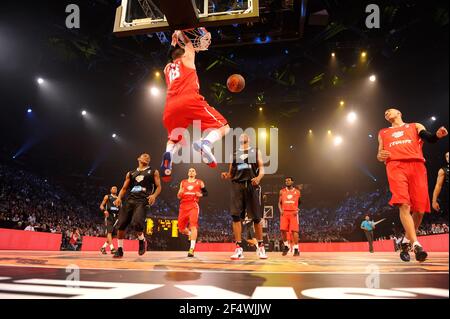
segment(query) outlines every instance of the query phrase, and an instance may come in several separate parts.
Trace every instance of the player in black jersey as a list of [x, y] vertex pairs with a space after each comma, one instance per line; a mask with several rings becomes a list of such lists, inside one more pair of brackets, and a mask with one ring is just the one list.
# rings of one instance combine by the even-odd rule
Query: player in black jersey
[[432, 205], [433, 209], [439, 212], [447, 213], [448, 215], [449, 209], [449, 152], [446, 152], [445, 156], [446, 164], [439, 169], [436, 183], [433, 194]]
[[231, 198], [231, 211], [233, 222], [233, 229], [236, 245], [235, 253], [231, 257], [232, 260], [238, 260], [243, 258], [242, 239], [242, 220], [244, 220], [246, 212], [253, 221], [258, 242], [257, 252], [260, 259], [267, 259], [264, 246], [261, 220], [263, 216], [263, 208], [260, 182], [264, 175], [264, 169], [261, 152], [257, 149], [250, 146], [250, 140], [247, 134], [242, 134], [239, 138], [240, 145], [239, 149], [234, 152], [232, 162], [229, 167], [229, 171], [221, 174], [223, 179], [231, 179], [232, 183]]
[[[123, 240], [125, 235], [125, 231], [128, 226], [137, 233], [139, 241], [139, 255], [143, 255], [146, 250], [145, 238], [143, 233], [145, 225], [146, 213], [146, 208], [149, 204], [152, 207], [161, 191], [160, 176], [158, 170], [153, 170], [149, 165], [151, 159], [149, 154], [144, 153], [139, 156], [138, 161], [138, 168], [127, 173], [124, 184], [117, 198], [114, 203], [117, 206], [122, 206], [120, 210], [117, 225], [118, 248], [113, 258], [119, 258], [123, 257]], [[129, 193], [124, 205], [122, 205], [122, 200], [127, 193]]]
[[106, 234], [107, 238], [104, 244], [100, 250], [102, 254], [107, 254], [106, 249], [109, 244], [110, 248], [111, 254], [115, 254], [116, 251], [113, 244], [112, 239], [114, 229], [117, 219], [120, 207], [115, 206], [114, 202], [117, 198], [117, 187], [113, 186], [110, 191], [110, 195], [105, 195], [101, 204], [100, 205], [100, 209], [103, 213], [105, 218]]

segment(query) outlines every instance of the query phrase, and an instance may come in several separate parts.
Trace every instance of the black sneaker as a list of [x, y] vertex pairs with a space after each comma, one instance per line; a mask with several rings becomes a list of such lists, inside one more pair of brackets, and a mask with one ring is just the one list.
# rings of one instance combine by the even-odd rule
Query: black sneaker
[[115, 254], [116, 253], [116, 249], [112, 248], [111, 250], [111, 254]]
[[115, 253], [114, 252], [113, 258], [122, 258], [124, 254], [123, 253], [123, 248], [121, 247], [119, 247]]
[[192, 249], [189, 249], [187, 257], [194, 257], [194, 249], [190, 248]]
[[107, 254], [106, 250], [103, 246], [100, 250], [103, 255]]
[[400, 256], [401, 260], [405, 262], [409, 262], [410, 261], [410, 257], [409, 252], [411, 245], [410, 243], [404, 243], [402, 242], [400, 246]]
[[139, 240], [139, 249], [138, 253], [140, 257], [141, 256], [144, 255], [146, 251], [146, 247], [145, 240]]
[[296, 248], [295, 247], [293, 256], [300, 256], [299, 250], [300, 249]]
[[422, 246], [418, 245], [416, 245], [415, 247], [414, 245], [414, 250], [415, 256], [417, 261], [421, 262], [425, 261], [428, 255], [427, 252], [425, 252]]
[[289, 251], [289, 247], [284, 245], [282, 253], [282, 256], [286, 256], [287, 255]]

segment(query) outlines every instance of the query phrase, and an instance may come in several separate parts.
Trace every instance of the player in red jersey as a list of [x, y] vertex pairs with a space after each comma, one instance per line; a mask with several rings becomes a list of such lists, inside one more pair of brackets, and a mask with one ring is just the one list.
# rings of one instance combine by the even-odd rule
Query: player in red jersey
[[417, 260], [422, 261], [426, 260], [427, 254], [418, 241], [416, 233], [422, 221], [424, 213], [430, 213], [430, 202], [428, 192], [428, 188], [427, 173], [422, 148], [424, 141], [435, 143], [440, 139], [448, 135], [446, 128], [440, 127], [435, 134], [429, 133], [422, 124], [418, 123], [407, 124], [402, 121], [402, 113], [396, 109], [389, 109], [385, 111], [385, 118], [391, 125], [391, 127], [380, 130], [378, 137], [379, 143], [377, 158], [380, 162], [385, 162], [388, 180], [392, 197], [390, 201], [390, 205], [399, 207], [400, 213], [400, 218], [405, 231], [405, 235], [402, 241], [400, 257], [403, 261], [410, 261], [409, 253], [411, 242]]
[[189, 236], [190, 244], [190, 248], [188, 253], [188, 257], [194, 257], [195, 246], [198, 234], [198, 221], [200, 208], [198, 202], [201, 197], [207, 196], [207, 191], [204, 183], [201, 179], [196, 179], [196, 171], [194, 168], [190, 168], [188, 172], [188, 179], [182, 180], [178, 194], [178, 198], [180, 199], [180, 203], [178, 221], [178, 227], [181, 233]]
[[[201, 131], [210, 130], [209, 134], [203, 139], [193, 143], [194, 150], [201, 152], [203, 160], [211, 167], [217, 167], [217, 162], [211, 150], [213, 144], [229, 132], [230, 128], [226, 119], [213, 107], [211, 107], [199, 93], [199, 84], [195, 64], [195, 56], [196, 52], [190, 40], [180, 31], [175, 31], [172, 37], [172, 48], [170, 54], [172, 62], [167, 65], [164, 70], [167, 86], [168, 86], [166, 99], [166, 103], [163, 116], [163, 123], [168, 132], [169, 137], [161, 166], [162, 177], [164, 181], [170, 181], [172, 169], [172, 159], [174, 154], [179, 150], [183, 132], [188, 127], [196, 120], [201, 121]], [[177, 46], [177, 41], [178, 37], [183, 37], [183, 42], [186, 44], [185, 49]]]
[[287, 234], [291, 234], [293, 245], [294, 256], [299, 256], [298, 237], [299, 239], [299, 222], [298, 218], [299, 206], [301, 195], [300, 191], [294, 187], [294, 181], [292, 177], [287, 177], [285, 180], [286, 187], [280, 190], [279, 197], [279, 201], [278, 205], [280, 213], [280, 228], [284, 245], [282, 255], [286, 256], [290, 249], [289, 246], [290, 245], [289, 240]]

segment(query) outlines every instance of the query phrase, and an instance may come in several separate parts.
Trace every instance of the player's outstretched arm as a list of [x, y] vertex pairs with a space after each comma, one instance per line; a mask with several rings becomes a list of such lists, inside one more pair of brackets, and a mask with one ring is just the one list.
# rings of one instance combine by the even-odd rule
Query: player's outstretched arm
[[185, 45], [184, 50], [185, 51], [182, 60], [185, 65], [191, 68], [195, 68], [195, 56], [196, 52], [193, 45], [191, 41], [182, 31], [178, 30], [173, 33], [177, 35], [176, 36], [182, 40]]
[[416, 123], [416, 127], [418, 134], [422, 140], [426, 141], [430, 143], [435, 143], [440, 139], [448, 135], [448, 131], [445, 127], [441, 127], [437, 130], [435, 134], [433, 134], [426, 130], [425, 126], [419, 123]]

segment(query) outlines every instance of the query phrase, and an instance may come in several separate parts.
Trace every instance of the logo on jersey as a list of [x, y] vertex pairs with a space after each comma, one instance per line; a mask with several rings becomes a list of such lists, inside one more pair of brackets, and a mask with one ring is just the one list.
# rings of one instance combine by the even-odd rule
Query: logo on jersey
[[396, 131], [398, 132], [394, 132], [392, 135], [392, 137], [397, 138], [399, 138], [403, 136], [404, 135], [404, 131]]
[[142, 182], [144, 178], [144, 176], [142, 175], [138, 175], [135, 179], [138, 183]]
[[289, 194], [288, 196], [287, 194], [287, 199], [292, 199], [293, 197], [293, 195]]
[[241, 160], [244, 160], [248, 158], [248, 154], [241, 154], [240, 157]]
[[194, 186], [190, 185], [186, 187], [188, 188], [187, 189], [190, 191], [194, 189]]

